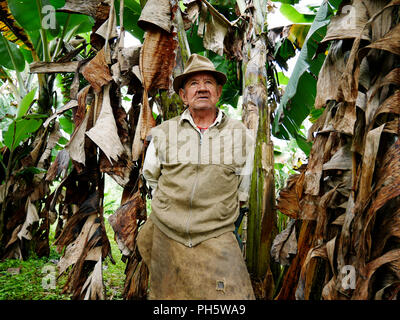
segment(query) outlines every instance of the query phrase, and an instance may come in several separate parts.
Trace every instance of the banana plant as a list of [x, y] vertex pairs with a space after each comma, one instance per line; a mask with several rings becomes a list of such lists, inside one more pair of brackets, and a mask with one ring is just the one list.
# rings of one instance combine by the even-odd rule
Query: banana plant
[[[307, 138], [301, 133], [300, 127], [304, 120], [312, 113], [316, 118], [322, 113], [317, 111], [313, 108], [316, 95], [316, 86], [318, 74], [326, 57], [325, 51], [318, 51], [320, 42], [326, 34], [327, 28], [331, 18], [336, 11], [342, 0], [330, 0], [322, 3], [308, 32], [301, 49], [300, 54], [297, 60], [294, 68], [274, 116], [274, 120], [272, 128], [272, 132], [275, 137], [288, 140], [292, 137], [295, 138], [300, 148], [308, 155], [311, 149], [311, 143], [307, 142]], [[287, 16], [302, 22], [301, 17], [297, 14], [293, 14], [294, 10], [286, 11], [293, 13]]]
[[46, 115], [36, 114], [28, 114], [30, 108], [37, 102], [35, 98], [36, 89], [33, 89], [23, 98], [15, 111], [15, 114], [7, 114], [3, 116], [7, 118], [8, 128], [3, 126], [4, 131], [2, 133], [3, 140], [0, 144], [0, 148], [5, 147], [9, 149], [7, 163], [4, 163], [2, 156], [0, 159], [1, 164], [4, 171], [4, 181], [1, 181], [4, 187], [0, 189], [2, 193], [0, 196], [3, 201], [0, 213], [0, 230], [3, 230], [4, 224], [5, 213], [8, 203], [7, 198], [9, 189], [6, 187], [9, 185], [11, 174], [16, 168], [18, 160], [20, 160], [20, 155], [16, 156], [15, 152], [18, 147], [29, 139], [33, 133], [37, 131], [43, 122], [42, 118], [46, 117]]
[[[54, 75], [40, 74], [35, 75], [29, 72], [28, 64], [35, 62], [49, 62], [56, 61], [62, 56], [66, 54], [65, 48], [74, 36], [91, 30], [94, 22], [89, 16], [77, 15], [55, 11], [63, 6], [65, 1], [61, 0], [42, 0], [30, 1], [0, 0], [0, 64], [2, 81], [11, 89], [11, 93], [17, 104], [17, 108], [11, 105], [11, 100], [1, 106], [2, 110], [0, 114], [2, 124], [1, 155], [1, 169], [0, 178], [2, 183], [0, 193], [1, 204], [0, 227], [0, 255], [4, 255], [6, 243], [3, 241], [9, 241], [12, 230], [5, 230], [5, 222], [12, 217], [13, 213], [30, 201], [29, 195], [24, 195], [21, 189], [21, 199], [11, 192], [14, 183], [14, 189], [21, 184], [15, 180], [19, 180], [25, 186], [45, 185], [40, 181], [49, 164], [45, 162], [40, 164], [38, 169], [39, 154], [45, 150], [52, 128], [43, 128], [42, 123], [58, 106], [54, 83]], [[46, 191], [38, 197], [34, 204], [38, 209], [46, 197]], [[21, 257], [31, 253], [25, 251]], [[33, 244], [32, 250], [37, 250]]]

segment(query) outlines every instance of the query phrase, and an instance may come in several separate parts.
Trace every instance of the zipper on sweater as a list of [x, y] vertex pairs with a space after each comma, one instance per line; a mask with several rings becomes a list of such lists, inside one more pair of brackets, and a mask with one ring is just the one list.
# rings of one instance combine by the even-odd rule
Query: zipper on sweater
[[196, 175], [191, 194], [190, 200], [189, 215], [187, 221], [186, 230], [188, 237], [189, 241], [188, 245], [191, 249], [192, 245], [192, 241], [189, 230], [190, 224], [190, 219], [192, 215], [192, 205], [196, 187], [197, 186], [198, 178], [199, 165], [201, 157], [202, 134], [200, 131], [199, 135], [200, 135], [199, 141], [198, 160], [198, 161], [196, 169]]

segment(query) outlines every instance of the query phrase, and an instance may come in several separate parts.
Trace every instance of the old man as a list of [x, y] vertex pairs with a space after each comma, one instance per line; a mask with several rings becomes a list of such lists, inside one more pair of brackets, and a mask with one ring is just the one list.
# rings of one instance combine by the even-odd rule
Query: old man
[[229, 118], [217, 105], [227, 78], [224, 74], [216, 70], [212, 62], [204, 56], [194, 54], [188, 59], [183, 73], [174, 79], [173, 86], [187, 108], [182, 115], [164, 122], [151, 131], [151, 141], [148, 147], [143, 168], [143, 175], [152, 190], [151, 214], [138, 234], [138, 248], [150, 272], [150, 286], [149, 299], [255, 299], [249, 275], [234, 232], [240, 208], [247, 201], [253, 160], [253, 139], [241, 121]]

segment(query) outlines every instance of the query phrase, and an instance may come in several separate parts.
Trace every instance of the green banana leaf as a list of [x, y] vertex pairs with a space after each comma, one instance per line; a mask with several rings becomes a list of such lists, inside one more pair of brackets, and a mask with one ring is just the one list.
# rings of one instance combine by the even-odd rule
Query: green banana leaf
[[14, 150], [19, 144], [28, 138], [30, 134], [38, 130], [42, 123], [42, 119], [15, 119], [8, 128], [8, 130], [4, 133], [3, 138], [4, 145], [6, 145], [10, 150]]
[[[39, 10], [37, 6], [37, 2], [33, 0], [8, 0], [8, 5], [11, 12], [16, 20], [25, 30], [30, 36], [35, 46], [39, 43], [34, 40], [39, 38], [39, 32], [42, 27], [42, 22], [39, 15]], [[60, 36], [62, 28], [66, 27], [66, 32], [70, 31], [75, 28], [74, 34], [78, 34], [90, 31], [94, 23], [93, 18], [82, 14], [70, 14], [62, 12], [56, 12], [55, 24], [55, 28], [50, 28], [45, 30], [49, 41]], [[42, 8], [47, 5], [51, 5], [56, 10], [64, 6], [66, 0], [42, 0]], [[69, 20], [67, 25], [66, 23], [67, 19]], [[45, 12], [43, 16], [47, 16]], [[42, 50], [38, 50], [39, 53]]]
[[272, 0], [272, 2], [279, 2], [283, 4], [290, 4], [292, 5], [297, 4], [301, 1], [299, 0]]
[[[8, 69], [15, 70], [15, 69], [20, 72], [24, 70], [25, 66], [25, 61], [24, 57], [20, 51], [19, 48], [16, 44], [9, 41], [3, 37], [0, 32], [0, 66], [3, 66]], [[8, 49], [8, 47], [10, 49], [10, 53]], [[15, 62], [15, 67], [14, 65]]]
[[35, 88], [27, 94], [22, 100], [19, 104], [17, 109], [17, 113], [16, 114], [17, 118], [22, 118], [27, 112], [32, 103], [33, 103], [35, 94], [37, 89]]
[[311, 146], [300, 133], [300, 126], [313, 109], [316, 93], [316, 88], [317, 76], [325, 58], [325, 53], [321, 53], [314, 57], [317, 51], [318, 45], [325, 36], [330, 19], [340, 4], [342, 0], [330, 0], [322, 3], [311, 26], [306, 38], [298, 59], [276, 112], [272, 128], [272, 132], [275, 137], [282, 139], [290, 139], [290, 137], [294, 137], [304, 152], [308, 154]]
[[315, 17], [315, 15], [311, 14], [305, 14], [301, 13], [295, 9], [292, 5], [284, 3], [280, 6], [280, 11], [284, 17], [285, 16], [288, 19], [294, 23], [312, 23]]

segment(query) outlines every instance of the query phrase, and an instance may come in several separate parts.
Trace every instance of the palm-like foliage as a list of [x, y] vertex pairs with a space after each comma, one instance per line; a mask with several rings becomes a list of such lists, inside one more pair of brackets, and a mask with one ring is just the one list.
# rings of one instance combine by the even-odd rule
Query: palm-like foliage
[[[315, 16], [298, 13], [286, 0], [280, 11], [296, 22], [290, 26], [267, 31], [266, 10], [272, 6], [266, 1], [147, 0], [91, 1], [63, 0], [11, 1], [1, 1], [2, 40], [6, 45], [0, 47], [0, 81], [8, 81], [19, 107], [0, 114], [9, 124], [2, 127], [0, 186], [2, 256], [23, 258], [31, 251], [47, 255], [49, 225], [57, 220], [56, 244], [63, 255], [58, 269], [69, 274], [65, 289], [78, 299], [104, 299], [101, 265], [107, 257], [113, 261], [105, 232], [103, 211], [104, 175], [108, 174], [124, 188], [120, 208], [109, 218], [126, 265], [125, 299], [145, 298], [148, 274], [135, 245], [137, 231], [146, 218], [145, 198], [149, 193], [139, 174], [147, 145], [146, 134], [156, 124], [180, 113], [184, 107], [171, 89], [172, 75], [180, 73], [187, 58], [193, 51], [207, 56], [229, 77], [220, 102], [236, 106], [241, 95], [243, 99], [243, 121], [256, 138], [254, 167], [248, 218], [242, 226], [247, 263], [258, 298], [272, 298], [275, 291], [280, 299], [341, 298], [347, 294], [356, 299], [397, 295], [397, 228], [398, 206], [396, 189], [398, 170], [397, 140], [398, 130], [397, 67], [398, 3], [393, 1], [385, 8], [369, 4], [352, 31], [340, 32], [341, 8], [349, 4], [359, 9], [359, 0], [339, 5], [340, 1], [324, 1]], [[285, 231], [274, 239], [278, 232], [275, 209], [273, 134], [281, 138], [294, 137], [305, 152], [310, 154], [308, 166], [300, 168], [300, 174], [289, 179], [287, 188], [281, 192], [277, 209], [294, 219]], [[286, 69], [286, 60], [293, 56], [296, 50], [301, 50], [299, 60], [281, 98], [275, 63]], [[55, 28], [44, 29], [40, 7], [51, 3], [57, 10]], [[357, 269], [356, 289], [340, 289], [345, 265], [352, 265]], [[316, 134], [308, 139], [298, 132], [300, 125], [311, 112], [316, 121], [312, 129]], [[31, 74], [37, 74], [38, 96], [26, 85], [24, 69], [27, 61]], [[125, 47], [125, 29], [143, 42], [140, 46]], [[122, 108], [122, 86], [132, 95], [130, 109]], [[54, 80], [63, 83], [64, 102], [58, 101], [54, 88]], [[381, 62], [384, 68], [379, 72], [366, 72]], [[19, 84], [11, 84], [10, 69], [14, 70]], [[271, 246], [273, 255], [285, 268], [269, 259]], [[58, 186], [50, 192], [49, 185], [58, 180]], [[383, 169], [369, 167], [376, 161]], [[328, 56], [324, 50], [330, 42]], [[322, 269], [328, 270], [321, 279]]]
[[354, 1], [342, 4], [345, 9], [332, 19], [323, 43], [331, 42], [329, 53], [319, 73], [315, 104], [315, 108], [323, 110], [323, 114], [311, 128], [310, 137], [313, 141], [308, 164], [297, 176], [293, 176], [286, 190], [281, 193], [278, 208], [296, 221], [280, 240], [278, 252], [295, 239], [288, 236], [297, 231], [297, 246], [291, 256], [284, 249], [282, 257], [292, 259], [277, 299], [394, 299], [398, 298], [400, 276], [398, 272], [400, 259], [398, 226], [399, 212], [398, 190], [399, 182], [399, 117], [398, 82], [399, 44], [398, 40], [399, 18], [399, 2]]

